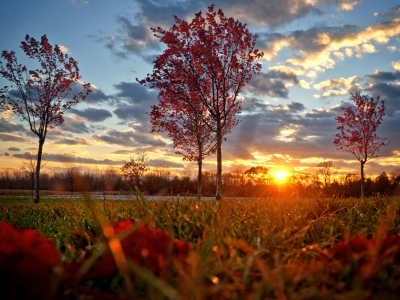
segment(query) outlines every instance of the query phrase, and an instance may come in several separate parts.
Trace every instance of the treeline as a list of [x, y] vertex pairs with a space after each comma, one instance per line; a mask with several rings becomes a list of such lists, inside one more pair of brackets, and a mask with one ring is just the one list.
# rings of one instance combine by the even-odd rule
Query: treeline
[[[360, 176], [355, 174], [337, 175], [329, 177], [304, 173], [292, 173], [281, 182], [277, 181], [271, 174], [256, 174], [249, 172], [236, 171], [222, 174], [223, 193], [224, 197], [258, 197], [289, 196], [310, 197], [323, 195], [327, 197], [337, 196], [352, 197], [360, 197]], [[129, 193], [137, 183], [128, 179], [120, 173], [119, 169], [109, 168], [100, 172], [83, 171], [79, 167], [67, 169], [63, 172], [47, 173], [40, 174], [41, 190], [50, 190], [64, 192], [110, 192]], [[146, 195], [196, 195], [197, 187], [197, 178], [184, 173], [179, 175], [174, 174], [166, 167], [154, 167], [140, 178], [138, 188]], [[374, 179], [366, 177], [365, 184], [365, 195], [370, 196], [376, 194], [396, 195], [400, 194], [400, 172], [394, 172], [388, 175], [384, 171]], [[32, 190], [34, 178], [31, 173], [18, 169], [0, 169], [0, 189]], [[210, 197], [215, 196], [216, 190], [216, 172], [205, 171], [202, 178], [202, 195]]]

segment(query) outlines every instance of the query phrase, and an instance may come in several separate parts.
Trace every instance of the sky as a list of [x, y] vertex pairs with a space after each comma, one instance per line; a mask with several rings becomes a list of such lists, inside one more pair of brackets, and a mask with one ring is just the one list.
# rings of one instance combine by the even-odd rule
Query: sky
[[[338, 131], [336, 117], [342, 114], [341, 107], [349, 106], [352, 93], [359, 92], [363, 95], [385, 98], [386, 114], [377, 132], [378, 136], [390, 140], [390, 145], [381, 148], [378, 157], [366, 162], [364, 174], [374, 176], [384, 171], [390, 173], [400, 165], [400, 93], [400, 1], [396, 0], [199, 0], [52, 0], [16, 0], [3, 3], [0, 14], [0, 50], [15, 51], [18, 61], [31, 69], [38, 68], [37, 62], [28, 59], [19, 47], [26, 34], [39, 40], [45, 33], [51, 45], [59, 45], [62, 50], [77, 61], [83, 81], [93, 84], [93, 93], [65, 114], [65, 123], [49, 131], [42, 154], [48, 170], [59, 172], [66, 168], [78, 166], [94, 171], [110, 167], [120, 168], [125, 160], [142, 152], [147, 152], [150, 166], [164, 166], [177, 175], [186, 174], [196, 175], [197, 163], [184, 161], [178, 155], [166, 133], [152, 133], [148, 114], [151, 105], [157, 104], [157, 91], [137, 84], [136, 78], [142, 79], [153, 70], [153, 61], [165, 48], [151, 32], [150, 28], [160, 27], [168, 30], [174, 23], [174, 15], [189, 22], [198, 11], [206, 12], [209, 5], [214, 4], [216, 9], [222, 9], [225, 15], [246, 23], [251, 33], [258, 35], [256, 47], [264, 53], [261, 73], [254, 77], [242, 91], [242, 111], [238, 118], [241, 122], [227, 135], [222, 147], [223, 172], [244, 171], [253, 166], [264, 165], [274, 173], [299, 171], [315, 174], [317, 163], [330, 160], [339, 174], [360, 173], [360, 164], [351, 153], [337, 150], [333, 142]], [[30, 130], [27, 123], [5, 111], [0, 111], [0, 168], [19, 168], [22, 164], [21, 159], [30, 153], [37, 154], [38, 139]], [[205, 158], [203, 166], [206, 170], [216, 171], [216, 154]], [[5, 79], [0, 78], [0, 88], [9, 84]]]

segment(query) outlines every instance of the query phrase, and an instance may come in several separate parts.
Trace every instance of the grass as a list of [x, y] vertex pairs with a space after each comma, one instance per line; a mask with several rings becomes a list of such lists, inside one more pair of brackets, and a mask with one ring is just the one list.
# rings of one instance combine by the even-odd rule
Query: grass
[[[351, 265], [338, 274], [322, 264], [324, 250], [349, 236], [374, 237], [378, 227], [384, 227], [392, 234], [400, 234], [400, 198], [378, 195], [370, 198], [325, 198], [298, 199], [294, 198], [205, 201], [183, 198], [175, 198], [170, 201], [107, 201], [99, 200], [89, 201], [51, 200], [37, 204], [31, 204], [29, 196], [0, 198], [0, 220], [6, 220], [20, 228], [31, 228], [53, 241], [64, 261], [77, 261], [84, 251], [104, 241], [99, 218], [111, 225], [128, 218], [140, 219], [150, 226], [154, 226], [170, 232], [173, 236], [192, 245], [192, 250], [189, 256], [190, 272], [173, 265], [166, 276], [158, 278], [146, 269], [135, 269], [134, 292], [127, 295], [127, 286], [117, 273], [112, 279], [87, 280], [83, 284], [91, 289], [117, 295], [151, 299], [166, 299], [170, 298], [197, 299], [353, 299], [357, 300], [392, 296], [400, 291], [400, 265], [393, 264], [380, 269], [375, 277], [366, 279], [357, 277]], [[63, 292], [64, 299], [78, 299], [77, 293], [66, 288]], [[97, 212], [93, 215], [93, 206]]]

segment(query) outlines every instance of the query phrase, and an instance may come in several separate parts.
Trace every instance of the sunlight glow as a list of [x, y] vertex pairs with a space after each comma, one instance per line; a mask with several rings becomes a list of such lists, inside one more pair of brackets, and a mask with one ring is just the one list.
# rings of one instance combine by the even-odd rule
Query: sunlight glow
[[274, 175], [276, 176], [278, 180], [283, 180], [288, 174], [284, 172], [278, 172]]

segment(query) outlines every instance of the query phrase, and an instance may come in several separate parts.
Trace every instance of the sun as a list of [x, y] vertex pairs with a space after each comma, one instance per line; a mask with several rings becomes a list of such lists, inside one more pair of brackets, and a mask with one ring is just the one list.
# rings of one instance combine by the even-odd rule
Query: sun
[[287, 173], [283, 172], [278, 172], [274, 175], [276, 176], [278, 180], [283, 180], [287, 175]]

